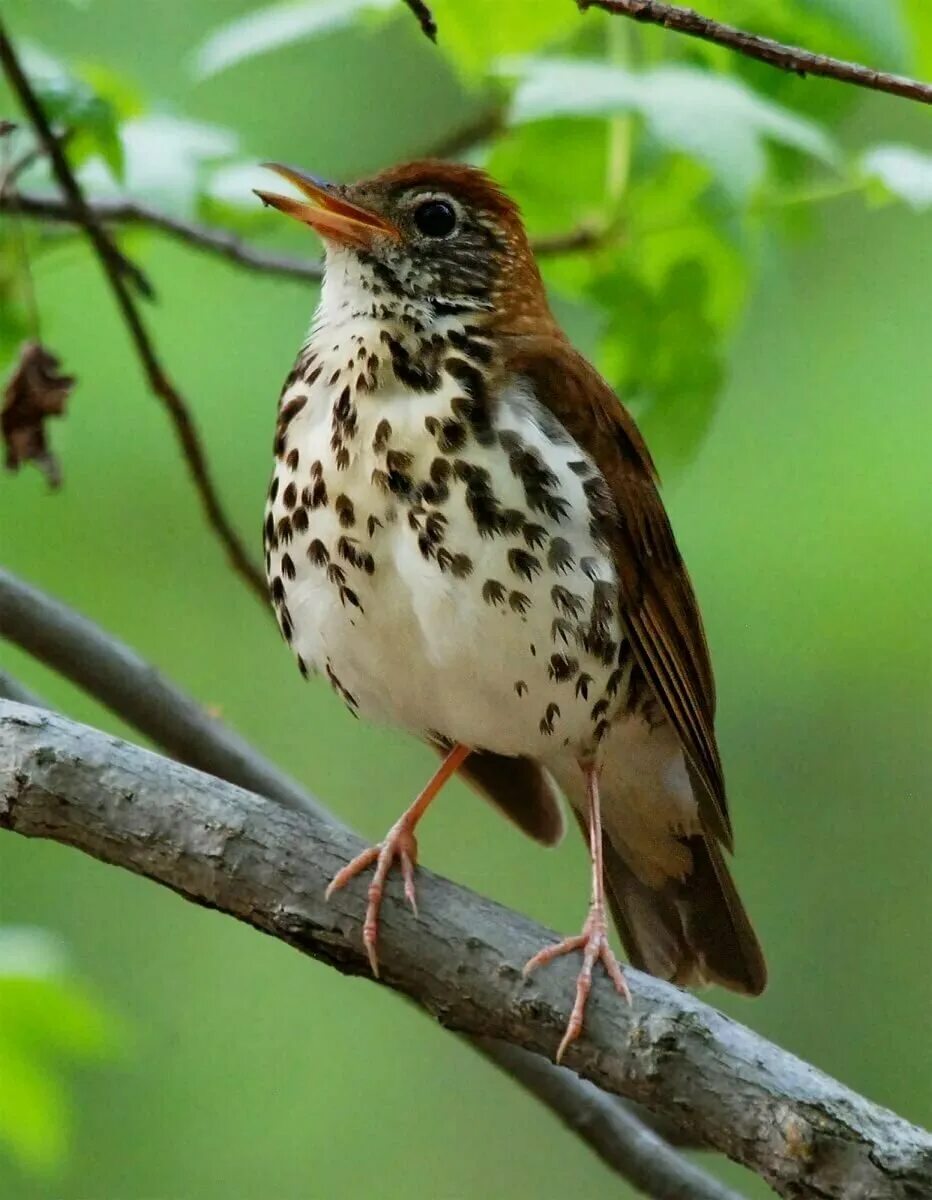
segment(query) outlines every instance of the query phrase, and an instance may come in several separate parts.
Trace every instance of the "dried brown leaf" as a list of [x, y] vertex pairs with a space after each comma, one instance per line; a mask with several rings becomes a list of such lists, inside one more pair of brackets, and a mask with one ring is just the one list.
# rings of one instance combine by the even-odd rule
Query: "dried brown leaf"
[[0, 431], [5, 449], [7, 469], [16, 470], [25, 462], [33, 462], [45, 475], [52, 487], [58, 487], [61, 481], [59, 466], [49, 447], [46, 431], [46, 420], [63, 415], [66, 402], [76, 382], [76, 377], [62, 374], [59, 370], [59, 359], [37, 341], [23, 343], [18, 361], [4, 390], [2, 407], [0, 411]]

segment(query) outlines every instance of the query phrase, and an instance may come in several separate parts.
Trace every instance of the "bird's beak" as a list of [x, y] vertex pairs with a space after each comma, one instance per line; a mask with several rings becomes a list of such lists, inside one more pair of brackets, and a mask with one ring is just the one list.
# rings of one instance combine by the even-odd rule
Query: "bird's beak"
[[370, 246], [377, 235], [387, 235], [397, 239], [400, 235], [397, 227], [379, 214], [352, 203], [338, 196], [330, 185], [318, 178], [295, 168], [276, 163], [262, 164], [293, 184], [303, 194], [304, 200], [256, 189], [255, 193], [264, 203], [310, 226], [323, 238], [355, 246]]

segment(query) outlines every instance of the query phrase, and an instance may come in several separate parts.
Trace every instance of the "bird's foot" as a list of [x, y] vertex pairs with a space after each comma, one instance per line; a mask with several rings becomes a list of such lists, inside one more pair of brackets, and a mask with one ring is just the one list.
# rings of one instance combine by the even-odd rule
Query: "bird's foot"
[[362, 931], [363, 941], [373, 974], [379, 976], [377, 945], [379, 915], [386, 880], [393, 863], [398, 860], [404, 883], [404, 894], [416, 915], [417, 911], [414, 871], [417, 860], [417, 842], [413, 829], [415, 823], [406, 812], [390, 830], [382, 842], [362, 852], [334, 876], [325, 893], [327, 900], [337, 890], [345, 886], [349, 881], [375, 863], [375, 871], [368, 890], [368, 903]]
[[592, 975], [595, 964], [601, 960], [618, 993], [630, 1004], [631, 996], [620, 966], [609, 944], [604, 902], [595, 900], [591, 905], [581, 934], [544, 948], [531, 958], [525, 966], [523, 973], [526, 978], [533, 970], [577, 949], [583, 951], [583, 963], [577, 978], [574, 1004], [564, 1035], [557, 1052], [555, 1060], [559, 1063], [570, 1044], [578, 1038], [583, 1029], [585, 1008], [592, 985]]

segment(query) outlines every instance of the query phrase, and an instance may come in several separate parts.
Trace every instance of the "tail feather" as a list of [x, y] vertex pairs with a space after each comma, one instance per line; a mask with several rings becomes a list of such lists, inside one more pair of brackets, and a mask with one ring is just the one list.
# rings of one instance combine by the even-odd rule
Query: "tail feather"
[[714, 983], [747, 995], [758, 995], [766, 985], [766, 968], [762, 952], [718, 846], [701, 834], [684, 839], [692, 858], [692, 868], [683, 879], [671, 878], [657, 888], [640, 880], [607, 838], [603, 849], [607, 892], [612, 915], [633, 966], [683, 986]]
[[[675, 734], [669, 725], [655, 726], [635, 719], [616, 722], [606, 739], [600, 780], [605, 881], [612, 914], [632, 965], [683, 986], [714, 982], [736, 991], [756, 996], [766, 984], [766, 969], [762, 952], [723, 857], [723, 848], [703, 823], [703, 813], [694, 793], [696, 787]], [[586, 799], [583, 775], [574, 761], [560, 759], [553, 770], [586, 837]]]

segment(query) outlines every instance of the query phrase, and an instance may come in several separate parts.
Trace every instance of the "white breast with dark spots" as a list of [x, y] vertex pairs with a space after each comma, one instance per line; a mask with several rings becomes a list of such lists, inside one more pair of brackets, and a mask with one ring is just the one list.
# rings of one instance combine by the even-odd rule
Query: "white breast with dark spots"
[[283, 395], [277, 466], [265, 524], [270, 588], [280, 623], [304, 671], [322, 671], [354, 712], [424, 735], [432, 734], [509, 755], [588, 754], [593, 750], [626, 691], [630, 666], [621, 638], [614, 567], [598, 527], [611, 505], [596, 468], [518, 380], [489, 409], [480, 401], [481, 377], [467, 359], [447, 358], [433, 390], [413, 390], [358, 336], [351, 345], [310, 347], [311, 363]]

